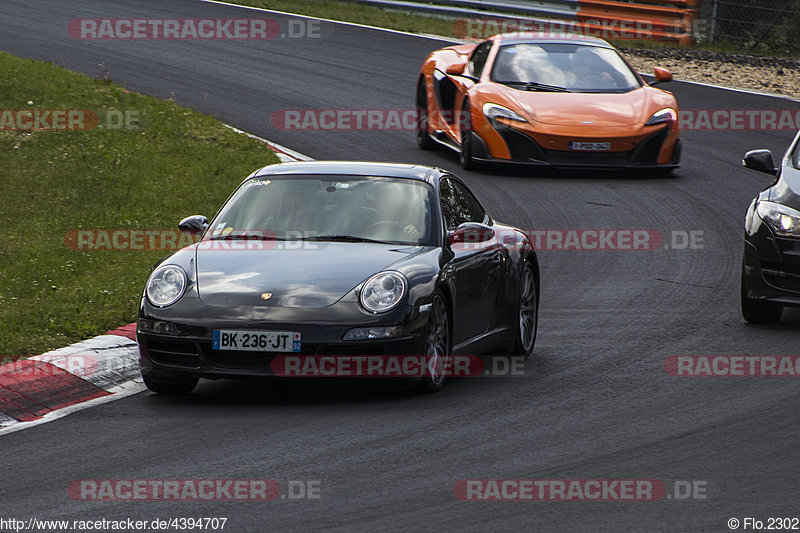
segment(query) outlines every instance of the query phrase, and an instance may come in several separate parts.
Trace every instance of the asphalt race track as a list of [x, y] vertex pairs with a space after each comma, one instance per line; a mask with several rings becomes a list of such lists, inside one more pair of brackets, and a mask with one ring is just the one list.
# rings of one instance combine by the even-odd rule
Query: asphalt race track
[[[540, 251], [543, 286], [537, 349], [523, 376], [451, 380], [443, 392], [428, 397], [335, 383], [203, 382], [189, 398], [168, 398], [145, 392], [3, 437], [2, 506], [4, 517], [83, 519], [228, 517], [226, 531], [306, 530], [360, 530], [727, 531], [729, 518], [798, 517], [798, 381], [788, 378], [677, 378], [665, 373], [664, 362], [671, 355], [798, 355], [800, 311], [786, 312], [779, 326], [749, 326], [739, 315], [739, 292], [743, 215], [750, 200], [770, 179], [739, 166], [745, 150], [766, 147], [782, 155], [794, 131], [684, 131], [683, 165], [672, 178], [649, 178], [590, 173], [559, 175], [501, 169], [461, 172], [454, 152], [418, 150], [411, 132], [284, 131], [273, 127], [270, 116], [282, 109], [410, 109], [417, 70], [428, 52], [442, 45], [442, 41], [339, 24], [320, 23], [320, 38], [193, 41], [76, 40], [65, 32], [68, 21], [78, 18], [273, 17], [285, 28], [289, 17], [194, 1], [5, 0], [1, 9], [0, 50], [52, 62], [96, 77], [103, 71], [130, 90], [168, 98], [315, 158], [411, 162], [442, 166], [464, 176], [496, 219], [528, 229], [653, 229], [670, 239], [674, 232], [702, 231], [702, 248], [643, 251]], [[69, 482], [80, 479], [210, 479], [276, 479], [285, 493], [290, 480], [320, 481], [320, 498], [263, 502], [77, 502], [66, 494]], [[665, 498], [654, 502], [464, 502], [453, 496], [458, 479], [495, 479], [658, 479], [670, 487], [677, 481], [699, 482], [706, 487], [706, 499]], [[800, 104], [786, 100], [677, 82], [667, 85], [685, 109], [799, 109]]]

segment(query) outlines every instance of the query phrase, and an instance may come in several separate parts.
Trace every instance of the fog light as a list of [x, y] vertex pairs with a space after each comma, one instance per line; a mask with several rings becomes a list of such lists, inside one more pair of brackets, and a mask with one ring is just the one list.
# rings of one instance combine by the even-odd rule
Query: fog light
[[387, 327], [378, 327], [356, 328], [347, 331], [343, 338], [345, 341], [368, 340], [391, 338], [400, 336], [402, 332], [402, 326], [389, 326]]
[[181, 335], [181, 330], [179, 326], [170, 322], [144, 319], [138, 319], [138, 330], [142, 332], [147, 332], [170, 335]]

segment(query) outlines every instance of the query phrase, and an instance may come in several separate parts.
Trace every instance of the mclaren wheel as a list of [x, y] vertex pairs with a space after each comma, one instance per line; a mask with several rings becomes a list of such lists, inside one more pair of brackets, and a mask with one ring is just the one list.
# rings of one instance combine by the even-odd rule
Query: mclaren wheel
[[417, 89], [416, 100], [416, 107], [418, 119], [416, 133], [416, 141], [419, 147], [424, 150], [430, 150], [436, 147], [436, 143], [432, 140], [428, 131], [428, 115], [429, 111], [427, 103], [427, 98], [426, 83], [423, 77], [419, 82]]
[[466, 170], [472, 170], [478, 168], [478, 162], [474, 159], [472, 151], [472, 141], [471, 137], [473, 132], [473, 128], [471, 114], [471, 105], [469, 100], [465, 100], [462, 109], [463, 118], [460, 125], [461, 137], [461, 147], [459, 155], [459, 161], [462, 167]]

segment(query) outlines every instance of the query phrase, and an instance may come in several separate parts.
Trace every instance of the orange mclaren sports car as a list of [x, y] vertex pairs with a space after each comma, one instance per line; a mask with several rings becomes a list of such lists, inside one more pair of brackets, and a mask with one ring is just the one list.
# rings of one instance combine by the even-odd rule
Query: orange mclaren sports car
[[652, 86], [673, 79], [670, 71], [655, 68], [656, 81], [649, 85], [634, 71], [613, 46], [601, 39], [579, 36], [547, 37], [500, 34], [480, 43], [451, 46], [432, 52], [423, 63], [417, 83], [416, 101], [420, 122], [416, 135], [419, 147], [429, 149], [441, 144], [459, 152], [461, 165], [468, 169], [482, 162], [504, 162], [559, 167], [627, 168], [669, 171], [679, 166], [681, 146], [679, 137], [677, 101], [671, 93]]

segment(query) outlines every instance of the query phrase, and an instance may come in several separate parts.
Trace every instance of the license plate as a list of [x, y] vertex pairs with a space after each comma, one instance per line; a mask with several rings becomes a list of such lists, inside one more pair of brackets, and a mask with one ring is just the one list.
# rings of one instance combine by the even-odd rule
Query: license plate
[[568, 147], [570, 150], [587, 151], [610, 151], [611, 147], [611, 142], [569, 142]]
[[269, 352], [301, 352], [301, 336], [300, 332], [281, 331], [233, 330], [213, 330], [212, 348], [216, 350], [250, 351]]

